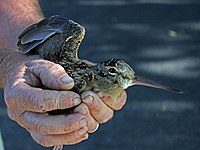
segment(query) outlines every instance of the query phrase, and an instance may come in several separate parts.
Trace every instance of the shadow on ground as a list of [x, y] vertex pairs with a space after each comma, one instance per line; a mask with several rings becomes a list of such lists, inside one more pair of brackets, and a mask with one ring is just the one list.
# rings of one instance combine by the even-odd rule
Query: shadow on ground
[[[90, 136], [89, 140], [83, 142], [74, 146], [66, 146], [65, 149], [80, 150], [87, 150], [89, 149], [102, 150], [195, 150], [199, 149], [200, 143], [200, 114], [199, 110], [200, 104], [199, 99], [200, 81], [200, 41], [200, 6], [198, 1], [185, 0], [181, 1], [173, 0], [106, 0], [62, 0], [52, 1], [44, 0], [40, 2], [46, 16], [58, 14], [74, 20], [85, 26], [87, 31], [86, 37], [80, 49], [79, 57], [97, 62], [111, 58], [121, 58], [128, 62], [138, 74], [160, 82], [180, 88], [184, 91], [184, 94], [180, 95], [160, 90], [142, 87], [133, 87], [128, 89], [128, 99], [127, 103], [123, 109], [115, 113], [115, 117], [108, 123], [101, 126], [98, 131]], [[26, 131], [10, 120], [6, 117], [5, 104], [0, 100], [0, 126], [6, 149], [26, 150], [45, 149], [34, 143]]]

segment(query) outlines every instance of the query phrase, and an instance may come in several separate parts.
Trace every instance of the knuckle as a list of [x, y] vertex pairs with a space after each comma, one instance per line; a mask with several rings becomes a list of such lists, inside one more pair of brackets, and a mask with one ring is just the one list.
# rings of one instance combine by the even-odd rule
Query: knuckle
[[28, 102], [26, 103], [32, 103], [30, 104], [28, 105], [32, 105], [36, 111], [43, 112], [45, 112], [46, 108], [45, 101], [45, 92], [40, 92], [38, 91], [34, 93], [35, 94], [30, 95], [30, 98]]
[[36, 123], [35, 121], [35, 127], [37, 132], [38, 132], [42, 135], [47, 135], [48, 134], [48, 130], [46, 125], [42, 124], [40, 120], [39, 119]]
[[79, 97], [74, 94], [72, 93], [74, 92], [58, 91], [52, 91], [46, 90], [45, 92], [44, 90], [42, 94], [40, 98], [39, 96], [38, 99], [36, 103], [37, 109], [41, 111], [41, 112], [45, 112], [50, 110], [59, 109], [63, 109], [68, 108], [74, 106], [74, 99], [75, 95], [77, 97]]
[[44, 103], [45, 102], [37, 101], [37, 105], [36, 106], [38, 111], [43, 112], [47, 111], [46, 110], [46, 107]]
[[49, 69], [51, 70], [51, 72], [55, 73], [56, 72], [60, 72], [60, 71], [64, 72], [64, 70], [62, 66], [58, 64], [53, 64], [55, 65], [51, 65]]
[[43, 112], [45, 112], [50, 110], [57, 109], [57, 106], [60, 105], [59, 99], [59, 95], [58, 93], [60, 92], [56, 91], [50, 91], [46, 90], [48, 91], [44, 91], [42, 95], [42, 98], [39, 99], [42, 99], [38, 101], [37, 104], [38, 109], [42, 111]]
[[[57, 109], [62, 109], [63, 103], [64, 98], [65, 100], [63, 93], [64, 92], [57, 92], [54, 94], [53, 101], [56, 108]], [[69, 103], [70, 103], [70, 101], [66, 101]]]
[[21, 113], [18, 118], [19, 122], [24, 122], [24, 124], [29, 124], [28, 120], [26, 119], [25, 118], [25, 112], [23, 113]]
[[[66, 74], [63, 68], [58, 64], [53, 64], [55, 65], [52, 65], [46, 68], [43, 73], [42, 73], [40, 77], [41, 77], [42, 83], [46, 86], [50, 88], [56, 89], [60, 89], [61, 88], [60, 77], [61, 76], [64, 74]], [[48, 75], [48, 79], [47, 77]]]

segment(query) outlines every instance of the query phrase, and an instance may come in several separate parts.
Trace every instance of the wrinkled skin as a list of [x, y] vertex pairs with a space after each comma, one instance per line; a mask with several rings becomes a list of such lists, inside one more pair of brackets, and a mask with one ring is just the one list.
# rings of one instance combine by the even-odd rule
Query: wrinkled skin
[[[13, 52], [4, 59], [4, 64], [0, 64], [5, 70], [5, 79], [3, 84], [5, 101], [7, 105], [9, 117], [27, 130], [36, 142], [43, 146], [48, 147], [56, 145], [71, 144], [79, 143], [79, 142], [88, 138], [89, 134], [95, 131], [98, 127], [100, 123], [105, 123], [113, 117], [114, 111], [122, 108], [126, 100], [126, 94], [125, 92], [119, 100], [113, 100], [99, 93], [96, 94], [91, 91], [84, 92], [81, 96], [69, 90], [73, 87], [74, 83], [72, 78], [69, 77], [61, 66], [45, 60], [43, 60], [38, 56], [24, 56], [17, 52]], [[62, 115], [50, 116], [47, 111], [58, 109], [64, 109], [73, 107], [76, 106], [74, 113], [66, 116]], [[55, 90], [44, 90], [40, 88], [42, 84], [46, 87]], [[6, 50], [7, 49], [1, 49], [1, 51]]]

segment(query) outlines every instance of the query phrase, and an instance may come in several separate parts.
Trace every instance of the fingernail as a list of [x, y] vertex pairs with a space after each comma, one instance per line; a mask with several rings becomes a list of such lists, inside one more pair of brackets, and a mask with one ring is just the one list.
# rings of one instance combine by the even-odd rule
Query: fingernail
[[78, 131], [78, 135], [80, 136], [86, 133], [88, 129], [88, 127], [84, 127]]
[[83, 127], [87, 125], [87, 122], [85, 118], [81, 119], [79, 123], [79, 127]]
[[88, 103], [86, 104], [91, 104], [92, 103], [94, 99], [93, 96], [89, 95], [83, 98], [83, 102]]
[[99, 129], [99, 124], [97, 124], [95, 128], [96, 129], [92, 129], [94, 130], [89, 132], [89, 133], [93, 133], [93, 132], [97, 131], [98, 127]]
[[73, 102], [75, 106], [80, 104], [81, 102], [80, 98], [75, 98], [74, 97]]
[[70, 77], [66, 75], [65, 75], [60, 78], [60, 79], [63, 84], [69, 84], [73, 82], [73, 79]]

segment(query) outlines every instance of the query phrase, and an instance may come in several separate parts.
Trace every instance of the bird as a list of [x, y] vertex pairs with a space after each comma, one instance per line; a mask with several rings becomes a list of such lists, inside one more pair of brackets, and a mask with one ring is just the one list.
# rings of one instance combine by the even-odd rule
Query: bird
[[182, 93], [182, 91], [178, 89], [165, 86], [155, 82], [136, 75], [134, 70], [124, 61], [120, 59], [111, 59], [97, 63], [89, 63], [85, 61], [78, 58], [78, 50], [83, 39], [85, 35], [85, 28], [79, 24], [73, 21], [61, 16], [55, 15], [49, 18], [46, 18], [37, 23], [32, 25], [26, 29], [19, 35], [18, 40], [17, 46], [19, 51], [24, 54], [39, 54], [42, 58], [53, 62], [59, 64], [64, 67], [66, 71], [74, 80], [75, 84], [72, 90], [78, 93], [81, 93], [88, 90], [92, 90], [96, 92], [102, 92], [104, 95], [109, 96], [115, 99], [119, 98], [124, 90], [133, 85], [142, 85], [162, 89], [179, 93]]

